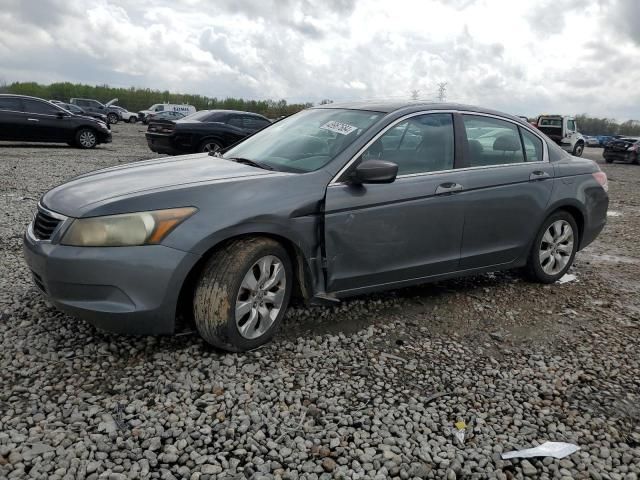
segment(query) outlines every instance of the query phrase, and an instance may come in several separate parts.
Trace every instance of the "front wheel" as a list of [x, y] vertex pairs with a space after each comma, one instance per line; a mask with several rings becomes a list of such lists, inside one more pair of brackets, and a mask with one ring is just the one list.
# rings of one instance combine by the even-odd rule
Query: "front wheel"
[[131, 116], [128, 121], [128, 123], [134, 123], [134, 125], [137, 121], [137, 117], [133, 116]]
[[117, 124], [119, 120], [119, 118], [117, 114], [113, 113], [108, 113], [107, 118], [109, 124]]
[[94, 148], [97, 144], [97, 136], [95, 131], [88, 128], [84, 128], [79, 130], [76, 134], [76, 146], [83, 149], [89, 149]]
[[538, 232], [529, 255], [527, 269], [532, 280], [547, 284], [555, 282], [565, 274], [573, 263], [579, 245], [578, 230], [574, 217], [566, 211], [559, 211], [547, 218]]
[[251, 350], [266, 343], [273, 337], [281, 322], [289, 302], [292, 288], [293, 278], [291, 262], [285, 249], [277, 242], [268, 238], [250, 238], [235, 241], [215, 253], [205, 267], [195, 289], [193, 305], [195, 324], [201, 336], [210, 344], [224, 350], [237, 352]]
[[214, 141], [210, 140], [205, 140], [200, 144], [198, 148], [198, 152], [207, 153], [213, 153], [218, 152], [222, 148], [220, 144]]
[[576, 144], [573, 150], [573, 155], [577, 157], [581, 157], [583, 153], [584, 149], [584, 144], [580, 142]]

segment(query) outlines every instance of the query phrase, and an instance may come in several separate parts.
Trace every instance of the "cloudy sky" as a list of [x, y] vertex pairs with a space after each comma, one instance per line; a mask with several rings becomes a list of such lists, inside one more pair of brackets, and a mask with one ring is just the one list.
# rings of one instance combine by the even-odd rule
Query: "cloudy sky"
[[532, 115], [544, 112], [587, 113], [621, 119], [640, 118], [640, 0], [153, 0], [0, 0], [0, 81], [68, 81], [119, 86], [140, 86], [221, 97], [270, 98], [297, 101], [408, 98], [415, 89], [423, 99], [435, 98], [438, 82], [447, 82], [447, 100], [486, 106], [518, 114]]

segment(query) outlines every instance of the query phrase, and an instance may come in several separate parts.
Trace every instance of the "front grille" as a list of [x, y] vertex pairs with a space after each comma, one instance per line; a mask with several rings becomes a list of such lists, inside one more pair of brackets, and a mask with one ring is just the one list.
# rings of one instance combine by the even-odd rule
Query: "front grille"
[[33, 223], [33, 232], [36, 238], [40, 240], [49, 240], [55, 230], [58, 226], [60, 224], [61, 220], [53, 217], [45, 213], [40, 210], [38, 210]]

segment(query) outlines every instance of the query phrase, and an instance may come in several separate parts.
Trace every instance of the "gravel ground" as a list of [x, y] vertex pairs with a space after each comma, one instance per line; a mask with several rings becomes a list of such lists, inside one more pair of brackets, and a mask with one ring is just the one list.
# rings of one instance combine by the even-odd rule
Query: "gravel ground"
[[[353, 299], [332, 308], [292, 308], [279, 337], [271, 344], [248, 354], [219, 354], [188, 330], [174, 337], [123, 337], [102, 333], [51, 308], [32, 286], [21, 256], [21, 236], [41, 193], [81, 172], [151, 157], [138, 125], [114, 125], [114, 143], [91, 151], [0, 143], [0, 192], [2, 209], [0, 227], [0, 339], [0, 478], [153, 478], [172, 479], [261, 478], [448, 478], [514, 478], [637, 479], [640, 471], [640, 363], [637, 344], [640, 322], [640, 212], [639, 207], [640, 167], [632, 165], [601, 165], [609, 176], [612, 217], [598, 241], [578, 255], [572, 272], [578, 280], [551, 286], [529, 284], [513, 273], [491, 274]], [[500, 460], [500, 452], [537, 445], [545, 440], [575, 442], [581, 450], [565, 459]], [[468, 424], [463, 444], [451, 432], [458, 420]], [[584, 154], [601, 160], [600, 150], [590, 149]]]

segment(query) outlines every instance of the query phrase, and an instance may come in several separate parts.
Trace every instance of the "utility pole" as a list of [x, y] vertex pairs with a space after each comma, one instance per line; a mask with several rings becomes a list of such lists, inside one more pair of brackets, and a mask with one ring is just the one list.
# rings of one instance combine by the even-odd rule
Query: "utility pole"
[[446, 94], [447, 82], [442, 82], [438, 83], [438, 98], [440, 102], [444, 102], [446, 99]]

